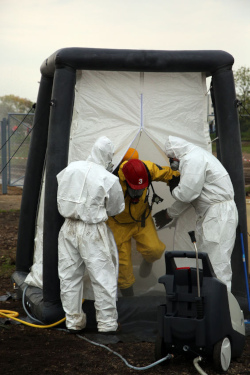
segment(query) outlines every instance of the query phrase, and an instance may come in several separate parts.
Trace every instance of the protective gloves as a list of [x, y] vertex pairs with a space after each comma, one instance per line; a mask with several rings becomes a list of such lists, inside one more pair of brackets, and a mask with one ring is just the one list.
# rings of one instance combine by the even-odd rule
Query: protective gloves
[[171, 194], [175, 187], [177, 187], [180, 181], [180, 176], [176, 177], [177, 176], [173, 176], [171, 180], [168, 181], [168, 185], [170, 189]]
[[162, 210], [153, 215], [153, 216], [155, 223], [157, 229], [161, 229], [162, 228], [166, 225], [170, 223], [173, 219], [169, 217], [168, 212], [167, 214], [167, 209], [163, 210]]

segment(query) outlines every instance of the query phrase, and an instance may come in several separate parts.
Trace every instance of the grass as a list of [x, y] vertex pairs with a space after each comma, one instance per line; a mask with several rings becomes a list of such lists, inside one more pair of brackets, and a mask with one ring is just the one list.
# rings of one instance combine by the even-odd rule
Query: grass
[[242, 130], [241, 133], [241, 137], [242, 141], [249, 141], [250, 139], [250, 129], [247, 129], [247, 130], [243, 132]]
[[15, 270], [16, 267], [14, 263], [13, 265], [13, 261], [12, 259], [8, 257], [2, 256], [0, 260], [0, 276], [9, 277], [12, 275]]
[[250, 142], [244, 143], [246, 142], [242, 142], [242, 152], [247, 153], [249, 153], [250, 155]]
[[[249, 153], [250, 155], [250, 133], [249, 136], [244, 138], [242, 136], [241, 140], [242, 140], [241, 144], [241, 148], [243, 153]], [[216, 153], [216, 141], [212, 143], [212, 152], [215, 153]], [[211, 139], [212, 141], [215, 137], [216, 136], [211, 136]]]
[[0, 208], [0, 213], [1, 213], [12, 212], [10, 213], [20, 212], [20, 209], [13, 209], [1, 210]]

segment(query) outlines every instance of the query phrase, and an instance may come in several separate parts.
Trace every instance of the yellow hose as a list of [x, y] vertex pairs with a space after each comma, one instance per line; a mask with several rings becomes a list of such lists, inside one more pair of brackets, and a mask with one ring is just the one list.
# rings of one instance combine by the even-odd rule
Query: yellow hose
[[19, 316], [19, 313], [17, 312], [12, 311], [8, 310], [0, 310], [0, 316], [1, 318], [1, 314], [4, 313], [8, 314], [8, 317], [15, 317]]
[[[66, 318], [65, 317], [57, 322], [53, 323], [49, 325], [38, 325], [30, 323], [27, 322], [16, 318], [18, 315], [19, 317], [19, 313], [14, 311], [8, 310], [0, 310], [0, 317], [2, 316], [6, 318], [14, 320], [26, 325], [29, 326], [37, 328], [50, 328], [60, 324], [66, 320]], [[84, 299], [82, 299], [82, 304], [84, 301]]]
[[0, 310], [0, 317], [2, 316], [7, 318], [10, 319], [17, 321], [26, 325], [37, 328], [50, 328], [60, 324], [60, 323], [64, 322], [66, 318], [65, 317], [59, 321], [49, 325], [38, 325], [26, 322], [26, 321], [21, 320], [15, 317], [19, 316], [19, 313], [14, 311], [6, 310]]

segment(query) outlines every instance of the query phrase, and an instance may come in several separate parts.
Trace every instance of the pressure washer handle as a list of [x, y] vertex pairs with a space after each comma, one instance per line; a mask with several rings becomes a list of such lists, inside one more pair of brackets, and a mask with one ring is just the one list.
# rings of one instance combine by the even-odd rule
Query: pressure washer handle
[[192, 243], [196, 243], [195, 232], [193, 231], [189, 231], [188, 233], [190, 237]]
[[188, 233], [190, 237], [192, 242], [194, 245], [196, 256], [196, 262], [197, 278], [197, 284], [198, 294], [198, 298], [200, 298], [200, 287], [199, 270], [198, 253], [197, 246], [196, 248], [196, 243], [195, 232], [193, 231], [189, 231]]

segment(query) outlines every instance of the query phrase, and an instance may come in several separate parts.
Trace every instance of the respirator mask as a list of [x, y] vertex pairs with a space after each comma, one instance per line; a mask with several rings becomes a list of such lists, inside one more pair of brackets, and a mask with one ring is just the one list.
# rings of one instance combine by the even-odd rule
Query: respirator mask
[[127, 186], [128, 195], [129, 195], [131, 199], [131, 203], [136, 204], [138, 203], [141, 196], [143, 195], [144, 189], [141, 189], [137, 190], [130, 188], [132, 187]]
[[173, 171], [175, 171], [179, 170], [179, 162], [180, 164], [179, 160], [173, 158], [169, 158], [169, 160], [170, 166]]
[[106, 170], [111, 173], [112, 173], [114, 165], [114, 164], [111, 163], [113, 162], [109, 162], [107, 168], [106, 166]]

